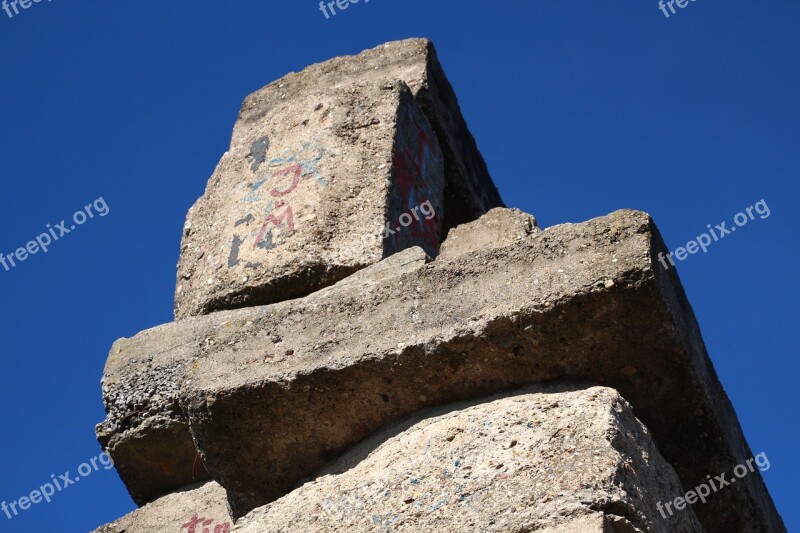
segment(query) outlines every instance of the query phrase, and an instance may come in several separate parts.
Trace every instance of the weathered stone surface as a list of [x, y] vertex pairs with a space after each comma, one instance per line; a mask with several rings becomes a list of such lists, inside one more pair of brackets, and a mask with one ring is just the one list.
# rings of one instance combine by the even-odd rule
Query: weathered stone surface
[[448, 260], [453, 259], [461, 255], [471, 253], [478, 249], [502, 248], [513, 244], [518, 240], [524, 239], [532, 233], [541, 231], [534, 217], [516, 209], [494, 208], [476, 221], [459, 226], [450, 231], [440, 250], [440, 255]]
[[117, 471], [137, 505], [142, 505], [163, 494], [209, 477], [202, 462], [197, 460], [197, 453], [189, 432], [186, 418], [178, 402], [178, 394], [181, 380], [187, 365], [196, 358], [206, 331], [202, 324], [185, 321], [180, 328], [167, 324], [140, 333], [131, 339], [121, 339], [114, 343], [108, 357], [102, 380], [103, 400], [108, 416], [96, 429], [97, 438], [104, 450], [114, 459]]
[[665, 533], [704, 531], [690, 506], [665, 522], [657, 508], [657, 502], [668, 501], [684, 493], [676, 474], [658, 451], [645, 427], [636, 419], [630, 406], [615, 390], [599, 387], [558, 386], [520, 390], [509, 396], [482, 400], [470, 405], [452, 405], [418, 415], [367, 440], [321, 472], [321, 476], [276, 501], [255, 510], [237, 522], [234, 531], [245, 533], [315, 531], [377, 532], [382, 531], [443, 532], [487, 531], [508, 532], [538, 531], [586, 533], [636, 532]]
[[[199, 358], [182, 390], [192, 433], [211, 474], [226, 488], [235, 517], [283, 495], [301, 478], [384, 425], [425, 407], [558, 378], [586, 380], [616, 388], [631, 402], [688, 491], [712, 473], [728, 471], [752, 456], [731, 406], [710, 363], [694, 317], [674, 269], [664, 272], [655, 256], [666, 249], [650, 217], [640, 212], [622, 211], [585, 223], [556, 226], [502, 248], [481, 250], [449, 260], [444, 256], [420, 269], [353, 295], [309, 302], [298, 300], [230, 316], [229, 324], [211, 333], [214, 349]], [[778, 530], [782, 525], [758, 472], [724, 493], [717, 492], [697, 513], [708, 530]]]
[[[107, 417], [96, 429], [99, 442], [114, 460], [118, 472], [135, 502], [142, 505], [162, 495], [199, 480], [208, 479], [208, 474], [198, 456], [188, 428], [188, 422], [179, 402], [179, 389], [188, 367], [214, 346], [211, 331], [226, 324], [230, 318], [228, 313], [220, 312], [203, 319], [192, 319], [164, 325], [142, 332], [130, 339], [119, 339], [109, 353], [102, 380], [102, 391]], [[425, 252], [416, 246], [396, 254], [306, 298], [307, 302], [344, 295], [355, 299], [368, 288], [380, 283], [391, 283], [391, 279], [423, 267], [427, 260]]]
[[419, 246], [435, 256], [444, 233], [452, 226], [477, 218], [490, 208], [503, 205], [459, 110], [456, 98], [428, 40], [418, 39], [389, 43], [356, 56], [338, 58], [284, 77], [247, 97], [233, 132], [231, 145], [217, 167], [202, 198], [190, 209], [184, 230], [175, 298], [175, 317], [183, 318], [215, 311], [271, 303], [304, 296], [406, 247]]
[[209, 533], [228, 533], [233, 527], [227, 508], [224, 489], [213, 481], [200, 485], [193, 485], [160, 498], [110, 524], [100, 527], [94, 533], [152, 533], [156, 532]]
[[456, 95], [442, 68], [433, 45], [428, 39], [416, 38], [387, 43], [353, 56], [340, 57], [307, 67], [299, 73], [292, 73], [249, 96], [244, 103], [234, 134], [235, 138], [240, 127], [248, 128], [260, 123], [276, 106], [299, 97], [318, 86], [337, 87], [355, 81], [373, 83], [377, 80], [403, 80], [410, 88], [435, 131], [445, 159], [446, 187], [446, 208], [444, 224], [446, 230], [477, 218], [494, 207], [502, 207], [503, 203], [461, 112]]
[[[218, 313], [162, 327], [133, 352], [118, 355], [105, 373], [152, 374], [151, 354], [169, 368], [171, 358], [189, 368], [187, 377], [179, 379], [182, 408], [189, 412], [191, 429], [209, 472], [225, 487], [236, 517], [287, 494], [297, 482], [383, 426], [424, 408], [554, 379], [586, 380], [616, 388], [631, 402], [688, 491], [712, 473], [727, 472], [751, 456], [731, 406], [711, 366], [694, 317], [674, 269], [664, 273], [655, 256], [666, 248], [649, 216], [639, 212], [621, 211], [588, 222], [551, 227], [499, 248], [479, 249], [450, 258], [441, 254], [433, 263], [405, 262], [409, 269], [393, 278], [269, 306]], [[719, 492], [696, 512], [708, 531], [782, 531], [782, 524], [758, 472]], [[158, 388], [142, 385], [143, 392]]]
[[[340, 86], [316, 85], [283, 102], [269, 102], [269, 111], [256, 122], [250, 122], [246, 112], [237, 124], [230, 149], [222, 158], [203, 197], [190, 209], [184, 231], [176, 292], [176, 316], [180, 318], [219, 310], [274, 302], [302, 296], [328, 285], [388, 255], [411, 246], [422, 246], [431, 256], [437, 254], [442, 236], [444, 161], [436, 136], [404, 82], [377, 79]], [[387, 220], [392, 228], [383, 239]], [[276, 85], [271, 91], [284, 90]]]

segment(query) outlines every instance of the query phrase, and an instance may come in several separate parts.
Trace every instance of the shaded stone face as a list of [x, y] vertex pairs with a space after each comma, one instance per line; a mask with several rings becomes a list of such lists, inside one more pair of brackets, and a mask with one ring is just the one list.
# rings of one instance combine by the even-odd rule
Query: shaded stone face
[[433, 256], [450, 227], [476, 218], [502, 203], [429, 41], [418, 39], [386, 44], [356, 56], [339, 58], [290, 74], [249, 96], [243, 105], [229, 149], [219, 163], [202, 198], [190, 209], [184, 229], [175, 298], [175, 316], [179, 319], [220, 310], [267, 304], [307, 295], [409, 246], [419, 246]]
[[517, 391], [509, 395], [425, 411], [366, 440], [315, 475], [314, 480], [237, 521], [236, 531], [244, 533], [311, 531], [430, 531], [453, 532], [476, 531], [537, 531], [593, 533], [646, 531], [651, 533], [704, 532], [691, 507], [665, 520], [656, 505], [684, 493], [678, 477], [657, 449], [645, 427], [635, 418], [632, 408], [616, 391], [606, 388], [557, 385]]

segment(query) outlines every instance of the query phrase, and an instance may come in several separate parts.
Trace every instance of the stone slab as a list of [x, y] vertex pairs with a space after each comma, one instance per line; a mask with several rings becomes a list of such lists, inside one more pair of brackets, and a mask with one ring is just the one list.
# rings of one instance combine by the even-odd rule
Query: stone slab
[[[181, 393], [189, 415], [191, 431], [212, 475], [227, 489], [234, 517], [289, 492], [296, 481], [385, 425], [425, 407], [553, 379], [584, 379], [618, 389], [629, 399], [689, 491], [711, 474], [728, 471], [752, 456], [731, 405], [714, 372], [693, 313], [674, 269], [664, 272], [656, 255], [667, 250], [652, 220], [642, 212], [620, 211], [585, 223], [556, 226], [499, 248], [476, 248], [472, 254], [449, 258], [445, 255], [422, 268], [358, 294], [311, 302], [297, 301], [260, 310], [261, 320], [248, 327], [244, 315], [214, 333], [215, 349], [200, 357]], [[708, 530], [780, 531], [783, 526], [758, 472], [723, 494], [717, 493], [697, 512]], [[284, 340], [278, 346], [269, 342], [275, 336]]]
[[[500, 247], [481, 248], [449, 258], [445, 253], [429, 264], [407, 262], [409, 270], [381, 282], [268, 306], [218, 313], [165, 326], [144, 346], [109, 363], [107, 375], [152, 374], [147, 354], [157, 353], [163, 367], [171, 361], [190, 361], [180, 382], [180, 406], [189, 414], [191, 432], [210, 474], [226, 488], [234, 517], [288, 494], [300, 480], [385, 426], [423, 408], [556, 379], [586, 380], [616, 388], [629, 400], [688, 491], [711, 475], [728, 471], [752, 456], [733, 410], [713, 370], [693, 314], [674, 269], [666, 273], [657, 262], [657, 253], [667, 251], [652, 220], [643, 212], [621, 211], [583, 223], [555, 226]], [[783, 525], [758, 472], [714, 496], [696, 512], [708, 531], [783, 531]], [[158, 386], [141, 385], [142, 391], [158, 391]]]
[[[119, 339], [110, 350], [102, 380], [102, 395], [107, 414], [106, 419], [95, 428], [99, 442], [114, 460], [118, 472], [134, 501], [140, 506], [181, 487], [209, 477], [192, 441], [187, 420], [179, 399], [179, 390], [188, 368], [195, 364], [201, 354], [214, 347], [211, 331], [230, 321], [230, 312], [221, 312], [202, 318], [192, 318], [146, 330], [129, 339]], [[390, 283], [393, 278], [422, 267], [430, 260], [421, 248], [413, 247], [396, 254], [306, 298], [308, 302], [347, 296], [355, 297], [379, 283]]]
[[667, 521], [662, 516], [656, 505], [684, 494], [676, 473], [659, 453], [647, 429], [636, 418], [630, 405], [612, 388], [559, 385], [533, 388], [465, 404], [452, 405], [421, 413], [372, 437], [323, 470], [314, 480], [239, 520], [234, 531], [243, 533], [317, 531], [380, 532], [546, 531], [552, 533], [598, 533], [615, 532], [686, 533], [705, 532], [690, 506]]

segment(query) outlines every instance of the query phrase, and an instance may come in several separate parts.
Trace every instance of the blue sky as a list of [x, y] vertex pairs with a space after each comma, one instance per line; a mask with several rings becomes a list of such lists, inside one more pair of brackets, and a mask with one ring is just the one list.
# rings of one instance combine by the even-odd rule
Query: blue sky
[[[797, 457], [798, 357], [797, 324], [798, 272], [797, 224], [800, 124], [800, 4], [786, 0], [768, 2], [699, 0], [666, 19], [655, 2], [383, 0], [359, 3], [327, 20], [313, 0], [220, 2], [179, 0], [155, 3], [51, 0], [38, 3], [10, 19], [0, 10], [0, 179], [0, 252], [8, 254], [101, 196], [109, 209], [7, 272], [0, 267], [0, 500], [12, 501], [100, 453], [93, 426], [104, 418], [99, 382], [108, 350], [114, 340], [170, 320], [182, 223], [226, 147], [243, 97], [286, 73], [334, 56], [355, 53], [386, 41], [416, 36], [433, 38], [468, 121], [506, 203], [534, 214], [542, 226], [589, 219], [624, 207], [651, 212], [672, 250], [703, 232], [763, 199], [771, 211], [677, 265], [699, 321], [713, 362], [734, 405], [754, 453], [766, 452], [772, 467], [763, 475], [789, 530], [800, 527], [794, 482], [800, 478]], [[115, 472], [102, 469], [10, 521], [0, 514], [0, 531], [87, 531], [135, 508]]]

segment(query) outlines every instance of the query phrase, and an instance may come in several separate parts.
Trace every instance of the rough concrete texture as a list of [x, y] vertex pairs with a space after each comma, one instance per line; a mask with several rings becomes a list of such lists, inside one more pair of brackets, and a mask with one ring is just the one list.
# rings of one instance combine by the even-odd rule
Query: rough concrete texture
[[[674, 271], [663, 272], [655, 258], [658, 251], [667, 251], [647, 214], [622, 211], [586, 223], [557, 226], [505, 247], [481, 250], [449, 260], [444, 256], [418, 270], [361, 292], [320, 302], [297, 301], [233, 316], [226, 326], [208, 332], [215, 348], [200, 356], [181, 392], [193, 435], [212, 475], [226, 488], [235, 517], [288, 492], [299, 479], [386, 424], [428, 406], [552, 379], [587, 379], [619, 389], [633, 403], [687, 488], [693, 488], [710, 473], [728, 471], [751, 455], [730, 404], [713, 371], [690, 308]], [[717, 493], [700, 512], [706, 528], [736, 530], [747, 524], [781, 524], [759, 474], [752, 475], [723, 497]]]
[[[118, 472], [135, 502], [140, 506], [170, 491], [209, 477], [200, 460], [190, 434], [186, 417], [179, 403], [179, 387], [185, 380], [185, 372], [214, 341], [208, 337], [208, 319], [220, 324], [227, 320], [226, 313], [218, 313], [205, 320], [193, 319], [164, 325], [142, 332], [130, 339], [123, 338], [116, 342], [109, 353], [102, 380], [103, 401], [107, 412], [106, 419], [95, 428], [99, 442], [114, 460]], [[358, 294], [368, 288], [424, 266], [428, 258], [420, 247], [407, 249], [388, 258], [306, 298], [308, 302], [334, 297], [339, 294]]]
[[[222, 312], [164, 326], [129, 341], [138, 347], [109, 360], [105, 376], [140, 373], [143, 377], [132, 397], [156, 393], [159, 385], [147, 383], [155, 358], [163, 368], [180, 363], [188, 373], [179, 383], [181, 409], [188, 411], [192, 433], [210, 473], [226, 488], [235, 517], [287, 494], [296, 483], [378, 429], [426, 407], [555, 379], [585, 380], [616, 388], [631, 402], [688, 491], [716, 472], [727, 472], [752, 456], [731, 406], [710, 364], [694, 317], [674, 269], [664, 273], [655, 256], [666, 249], [651, 219], [644, 212], [622, 211], [580, 224], [567, 224], [532, 233], [507, 245], [448, 258], [445, 253], [429, 264], [406, 260], [408, 271], [372, 284], [356, 284], [332, 293], [261, 307]], [[717, 493], [696, 511], [708, 531], [784, 531], [760, 474], [755, 473]]]
[[209, 477], [202, 462], [197, 460], [197, 453], [189, 432], [186, 418], [178, 403], [179, 387], [186, 367], [196, 355], [200, 341], [196, 339], [206, 331], [201, 325], [187, 321], [182, 324], [181, 336], [173, 334], [174, 327], [170, 324], [141, 332], [132, 339], [121, 339], [114, 343], [107, 360], [102, 383], [103, 400], [108, 416], [96, 429], [97, 438], [104, 450], [114, 459], [117, 471], [134, 501], [140, 506], [168, 492]]
[[271, 303], [307, 295], [397, 251], [416, 245], [435, 255], [448, 228], [476, 218], [502, 203], [430, 42], [421, 38], [386, 44], [356, 56], [338, 58], [286, 76], [246, 98], [233, 132], [231, 144], [210, 180], [205, 193], [189, 211], [184, 229], [175, 298], [176, 319], [222, 310]]
[[245, 533], [312, 531], [376, 532], [383, 531], [448, 532], [481, 531], [514, 532], [542, 531], [587, 533], [624, 532], [672, 533], [705, 531], [690, 507], [667, 521], [660, 515], [656, 504], [684, 494], [676, 474], [659, 453], [645, 427], [635, 418], [632, 408], [616, 391], [606, 388], [557, 385], [519, 391], [509, 396], [486, 399], [470, 405], [452, 405], [423, 414], [368, 439], [323, 471], [320, 476], [278, 500], [256, 510], [237, 522], [234, 531]]
[[516, 209], [494, 208], [474, 222], [457, 227], [449, 232], [447, 238], [442, 244], [440, 254], [448, 260], [466, 254], [470, 254], [477, 249], [484, 250], [508, 246], [532, 233], [541, 231], [534, 217]]
[[94, 533], [153, 533], [157, 532], [206, 533], [228, 533], [233, 527], [226, 505], [224, 489], [213, 481], [200, 485], [193, 485], [165, 496], [129, 514], [114, 522], [98, 528]]
[[[342, 86], [317, 85], [280, 103], [270, 101], [270, 111], [254, 124], [240, 118], [229, 151], [223, 156], [203, 196], [189, 211], [184, 231], [176, 292], [176, 314], [178, 318], [224, 309], [269, 303], [306, 295], [402, 249], [419, 245], [432, 255], [438, 253], [442, 235], [444, 160], [433, 130], [403, 81], [373, 79]], [[391, 232], [384, 238], [387, 221]]]
[[403, 80], [410, 88], [420, 106], [435, 130], [445, 158], [446, 186], [446, 212], [444, 218], [445, 230], [475, 219], [492, 208], [504, 206], [461, 112], [456, 95], [442, 68], [433, 45], [428, 39], [417, 38], [386, 43], [356, 55], [339, 57], [307, 67], [299, 73], [292, 73], [252, 94], [245, 101], [234, 131], [234, 140], [241, 129], [248, 129], [261, 122], [280, 104], [301, 97], [318, 86], [336, 87], [349, 84], [354, 81], [370, 83], [383, 79]]

